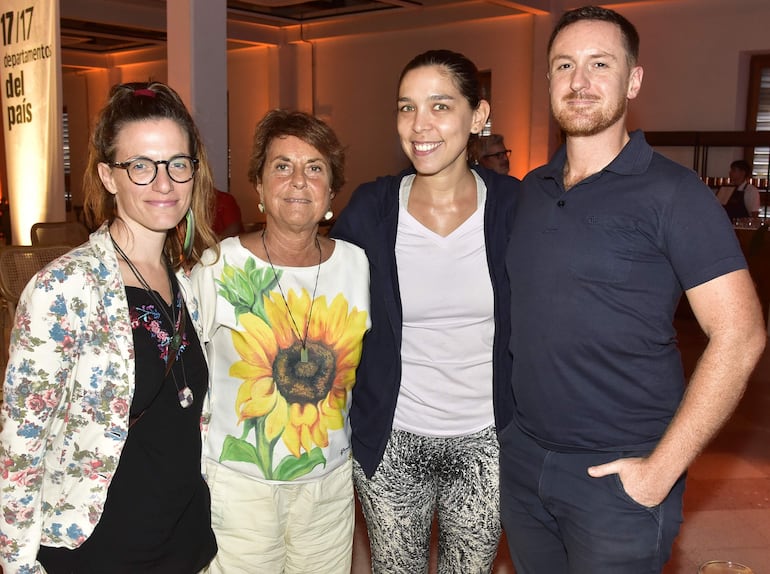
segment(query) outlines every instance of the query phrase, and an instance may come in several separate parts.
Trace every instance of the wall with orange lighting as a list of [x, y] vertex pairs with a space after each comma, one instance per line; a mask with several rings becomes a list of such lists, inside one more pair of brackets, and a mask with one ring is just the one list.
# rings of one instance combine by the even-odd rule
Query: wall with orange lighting
[[418, 31], [400, 31], [323, 40], [315, 43], [315, 112], [331, 124], [347, 148], [347, 185], [334, 204], [337, 209], [344, 205], [355, 186], [383, 174], [395, 173], [408, 165], [400, 147], [396, 133], [395, 116], [398, 78], [403, 67], [412, 57], [428, 49], [445, 48], [464, 53], [482, 70], [490, 70], [492, 79], [492, 109], [493, 131], [502, 133], [513, 152], [511, 159], [511, 174], [521, 176], [527, 172], [529, 155], [532, 66], [533, 22], [531, 16], [516, 16], [484, 21], [434, 27]]
[[251, 222], [264, 219], [257, 210], [258, 197], [252, 185], [248, 182], [247, 173], [254, 129], [257, 123], [270, 108], [275, 88], [269, 77], [274, 73], [273, 53], [275, 48], [259, 47], [230, 53], [228, 57], [229, 111], [229, 127], [228, 138], [230, 146], [230, 191], [238, 202], [245, 222]]
[[[276, 73], [267, 47], [258, 47], [228, 53], [229, 101], [229, 137], [231, 158], [230, 191], [236, 198], [241, 208], [244, 221], [256, 221], [259, 217], [255, 192], [247, 179], [247, 168], [254, 126], [269, 108], [272, 90], [269, 76]], [[116, 83], [154, 80], [167, 82], [166, 60], [115, 67], [108, 70], [91, 70], [63, 75], [63, 94], [69, 117], [71, 157], [71, 189], [74, 205], [83, 205], [82, 181], [87, 162], [89, 133], [100, 109], [106, 102], [110, 87]]]
[[[752, 53], [770, 53], [770, 3], [765, 0], [678, 0], [673, 2], [633, 3], [616, 7], [637, 26], [641, 38], [640, 63], [645, 69], [641, 94], [630, 105], [629, 125], [651, 131], [674, 130], [715, 131], [744, 130], [750, 57]], [[708, 162], [710, 175], [726, 177], [730, 161], [743, 156], [743, 149], [711, 148]], [[692, 168], [692, 150], [688, 148], [666, 148], [659, 151]]]
[[[264, 45], [228, 53], [229, 142], [231, 155], [230, 190], [240, 203], [245, 222], [258, 221], [257, 198], [246, 177], [253, 127], [269, 108], [285, 105], [302, 105], [330, 123], [347, 149], [347, 184], [333, 206], [339, 212], [356, 186], [381, 174], [395, 173], [407, 165], [397, 139], [395, 124], [396, 83], [402, 68], [413, 56], [427, 49], [446, 48], [465, 53], [483, 70], [491, 70], [493, 130], [504, 134], [512, 150], [511, 173], [519, 177], [547, 160], [554, 147], [554, 130], [550, 120], [546, 72], [545, 48], [553, 21], [552, 16], [519, 15], [453, 24], [339, 36], [282, 46]], [[673, 0], [665, 2], [631, 2], [614, 6], [637, 26], [642, 39], [641, 60], [645, 73], [641, 94], [629, 107], [629, 127], [650, 130], [744, 130], [748, 63], [751, 53], [770, 52], [770, 37], [765, 30], [770, 18], [770, 4], [765, 0], [733, 0], [726, 12], [724, 0]], [[72, 189], [76, 204], [81, 202], [80, 187], [87, 154], [88, 129], [113, 82], [165, 78], [165, 61], [152, 61], [109, 69], [64, 74], [64, 100], [69, 112], [72, 153]], [[719, 176], [739, 150], [711, 150], [709, 164]], [[682, 148], [660, 150], [684, 165], [692, 166], [692, 150]]]

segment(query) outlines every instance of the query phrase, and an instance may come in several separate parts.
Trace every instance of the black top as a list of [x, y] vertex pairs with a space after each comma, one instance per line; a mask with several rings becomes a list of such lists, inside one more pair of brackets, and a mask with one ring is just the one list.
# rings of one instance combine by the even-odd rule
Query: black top
[[[117, 470], [110, 485], [102, 516], [92, 535], [77, 549], [41, 547], [38, 558], [49, 573], [145, 573], [182, 574], [199, 572], [215, 555], [217, 548], [210, 522], [210, 500], [208, 488], [201, 475], [201, 447], [200, 418], [207, 385], [208, 371], [202, 349], [191, 321], [188, 316], [179, 354], [168, 377], [164, 378], [170, 324], [171, 308], [164, 303], [165, 313], [159, 312], [156, 301], [143, 288], [126, 287], [136, 356], [136, 386], [130, 412], [132, 419], [142, 414], [130, 428]], [[177, 391], [187, 384], [194, 396], [194, 403], [188, 408], [181, 408]], [[180, 310], [187, 312], [175, 280], [173, 281], [177, 324]]]
[[743, 188], [738, 190], [739, 186], [736, 186], [724, 207], [727, 212], [728, 216], [731, 220], [738, 218], [744, 218], [750, 215], [746, 207], [744, 198], [746, 186], [745, 184]]
[[746, 266], [735, 232], [713, 192], [693, 172], [652, 150], [641, 131], [634, 131], [624, 149], [609, 165], [565, 191], [563, 183], [566, 149], [561, 147], [547, 165], [533, 170], [523, 179], [506, 259], [511, 284], [513, 373], [511, 377], [516, 404], [514, 421], [545, 449], [561, 452], [647, 452], [658, 443], [680, 403], [686, 384], [673, 321], [682, 292]]

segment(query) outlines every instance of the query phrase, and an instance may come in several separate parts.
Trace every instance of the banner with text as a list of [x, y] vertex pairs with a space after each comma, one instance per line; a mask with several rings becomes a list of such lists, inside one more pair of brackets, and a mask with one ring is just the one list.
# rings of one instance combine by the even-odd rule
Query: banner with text
[[30, 227], [38, 221], [63, 221], [65, 217], [65, 197], [62, 134], [62, 108], [58, 0], [4, 0], [0, 9], [0, 26], [2, 30], [2, 93], [3, 122], [8, 183], [8, 195], [14, 244], [30, 244]]

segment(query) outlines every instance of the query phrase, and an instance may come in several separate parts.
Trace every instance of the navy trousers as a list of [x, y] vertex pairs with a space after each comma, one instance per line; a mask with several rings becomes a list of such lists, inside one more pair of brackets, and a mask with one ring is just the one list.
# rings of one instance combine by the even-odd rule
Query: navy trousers
[[670, 556], [673, 543], [682, 521], [682, 500], [685, 482], [685, 475], [678, 480], [665, 500], [657, 507], [644, 507], [627, 495], [617, 474], [595, 479], [586, 474], [588, 467], [627, 457], [644, 456], [647, 452], [581, 453], [563, 453], [545, 449], [511, 422], [500, 435], [501, 457], [501, 517], [517, 574], [658, 574]]

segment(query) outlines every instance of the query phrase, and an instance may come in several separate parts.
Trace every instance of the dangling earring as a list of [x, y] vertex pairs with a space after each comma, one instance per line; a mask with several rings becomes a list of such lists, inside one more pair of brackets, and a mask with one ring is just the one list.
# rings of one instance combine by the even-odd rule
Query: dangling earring
[[258, 203], [258, 208], [259, 212], [264, 214], [265, 212], [265, 207], [263, 203], [261, 202]]
[[185, 237], [183, 245], [183, 252], [185, 259], [188, 259], [192, 253], [195, 233], [195, 218], [191, 206], [186, 213], [186, 228]]

